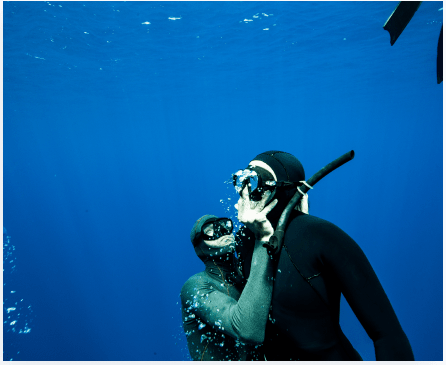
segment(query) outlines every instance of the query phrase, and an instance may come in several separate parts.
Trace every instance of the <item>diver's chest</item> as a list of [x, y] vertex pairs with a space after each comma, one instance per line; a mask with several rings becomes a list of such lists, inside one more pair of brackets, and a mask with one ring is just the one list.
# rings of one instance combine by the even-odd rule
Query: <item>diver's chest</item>
[[284, 310], [317, 312], [318, 310], [326, 311], [327, 289], [330, 282], [329, 275], [316, 257], [309, 255], [298, 255], [292, 256], [283, 248], [275, 271], [275, 275], [273, 291], [273, 302], [281, 306]]

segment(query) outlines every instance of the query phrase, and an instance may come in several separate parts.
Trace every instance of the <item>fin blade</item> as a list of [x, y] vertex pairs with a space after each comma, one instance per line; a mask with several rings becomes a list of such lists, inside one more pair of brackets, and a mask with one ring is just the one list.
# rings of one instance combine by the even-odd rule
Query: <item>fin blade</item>
[[443, 25], [442, 25], [438, 42], [437, 51], [437, 84], [440, 84], [443, 80]]
[[387, 20], [384, 25], [383, 28], [389, 32], [391, 38], [390, 42], [392, 46], [396, 41], [412, 18], [415, 13], [418, 9], [422, 1], [401, 1]]

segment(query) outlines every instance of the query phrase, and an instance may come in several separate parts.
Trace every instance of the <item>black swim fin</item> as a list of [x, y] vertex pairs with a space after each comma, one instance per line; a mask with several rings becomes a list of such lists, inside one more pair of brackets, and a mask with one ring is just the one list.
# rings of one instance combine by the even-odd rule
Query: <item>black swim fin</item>
[[401, 1], [397, 6], [384, 25], [383, 28], [389, 32], [391, 38], [390, 42], [392, 46], [396, 41], [412, 18], [415, 13], [418, 9], [422, 1]]
[[437, 84], [440, 84], [443, 80], [443, 24], [442, 26], [438, 42], [437, 51]]

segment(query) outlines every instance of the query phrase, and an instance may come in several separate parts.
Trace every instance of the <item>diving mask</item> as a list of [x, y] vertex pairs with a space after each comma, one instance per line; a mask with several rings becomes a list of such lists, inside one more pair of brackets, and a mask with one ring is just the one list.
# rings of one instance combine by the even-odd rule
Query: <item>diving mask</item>
[[260, 201], [264, 192], [268, 190], [273, 190], [277, 187], [283, 187], [287, 186], [292, 187], [296, 187], [301, 184], [295, 182], [283, 181], [278, 182], [274, 180], [269, 180], [263, 181], [261, 175], [256, 172], [253, 168], [247, 168], [249, 169], [240, 170], [233, 174], [233, 184], [238, 194], [242, 195], [242, 192], [246, 185], [248, 187], [249, 197], [251, 201]]
[[203, 240], [215, 240], [223, 236], [231, 234], [233, 230], [233, 223], [231, 219], [227, 218], [221, 218], [207, 223], [202, 226], [201, 232]]

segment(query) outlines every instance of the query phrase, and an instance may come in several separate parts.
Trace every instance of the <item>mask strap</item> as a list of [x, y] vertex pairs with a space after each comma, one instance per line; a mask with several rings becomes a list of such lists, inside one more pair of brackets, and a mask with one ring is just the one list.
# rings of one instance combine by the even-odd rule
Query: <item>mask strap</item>
[[257, 160], [254, 160], [250, 162], [249, 165], [255, 167], [260, 167], [266, 170], [273, 176], [275, 181], [277, 181], [277, 177], [276, 175], [270, 166], [265, 163], [265, 162]]

